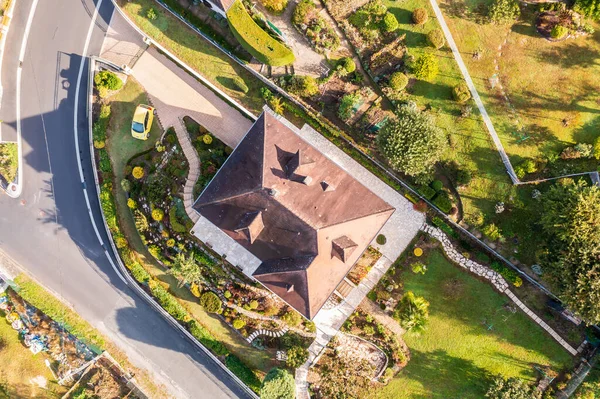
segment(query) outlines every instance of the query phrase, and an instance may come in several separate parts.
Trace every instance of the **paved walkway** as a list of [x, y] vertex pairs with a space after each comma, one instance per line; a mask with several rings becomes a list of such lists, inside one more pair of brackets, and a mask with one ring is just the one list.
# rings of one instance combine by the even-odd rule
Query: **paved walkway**
[[463, 60], [451, 33], [446, 23], [443, 15], [438, 5], [436, 0], [429, 0], [450, 48], [462, 74], [471, 92], [473, 98], [479, 110], [484, 122], [502, 160], [509, 176], [514, 184], [519, 184], [520, 180], [517, 176], [507, 155], [490, 118], [478, 93], [473, 81]]

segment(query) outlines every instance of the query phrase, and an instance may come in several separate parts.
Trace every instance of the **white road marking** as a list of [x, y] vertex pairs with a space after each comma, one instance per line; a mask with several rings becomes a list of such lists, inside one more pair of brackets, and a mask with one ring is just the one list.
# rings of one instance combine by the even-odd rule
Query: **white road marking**
[[19, 57], [19, 65], [17, 69], [16, 84], [16, 101], [17, 105], [16, 110], [16, 124], [17, 136], [18, 158], [18, 184], [15, 191], [12, 196], [15, 198], [19, 197], [22, 191], [23, 185], [23, 161], [22, 150], [21, 127], [20, 105], [21, 91], [21, 83], [22, 63], [25, 55], [28, 39], [34, 15], [38, 4], [38, 0], [34, 0], [27, 21], [21, 46]]
[[[78, 106], [81, 82], [84, 66], [86, 59], [89, 45], [93, 31], [94, 26], [103, 0], [98, 0], [95, 6], [95, 9], [90, 24], [81, 56], [81, 60], [79, 68], [75, 92], [75, 100], [74, 110], [73, 129], [76, 153], [76, 156], [81, 183], [83, 187], [83, 192], [88, 210], [88, 214], [96, 235], [101, 245], [105, 246], [99, 232], [93, 216], [87, 190], [85, 187], [85, 181], [80, 156], [80, 152], [78, 140], [78, 131], [77, 127], [78, 117]], [[120, 279], [127, 285], [128, 283], [116, 267], [113, 261], [106, 250], [104, 252], [111, 266]], [[117, 253], [115, 256], [119, 256]]]

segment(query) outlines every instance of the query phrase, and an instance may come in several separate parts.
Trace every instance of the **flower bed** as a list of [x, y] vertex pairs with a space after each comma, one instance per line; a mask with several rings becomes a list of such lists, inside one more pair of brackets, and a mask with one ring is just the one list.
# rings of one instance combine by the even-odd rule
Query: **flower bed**
[[373, 266], [381, 256], [378, 250], [372, 247], [368, 247], [368, 248], [359, 259], [350, 271], [347, 276], [350, 281], [357, 285], [364, 279], [369, 272]]
[[312, 0], [303, 0], [297, 4], [292, 17], [292, 22], [297, 29], [305, 35], [315, 50], [319, 53], [323, 54], [327, 52], [334, 51], [338, 49], [340, 45], [340, 39], [335, 31], [325, 19], [319, 15], [319, 10]]

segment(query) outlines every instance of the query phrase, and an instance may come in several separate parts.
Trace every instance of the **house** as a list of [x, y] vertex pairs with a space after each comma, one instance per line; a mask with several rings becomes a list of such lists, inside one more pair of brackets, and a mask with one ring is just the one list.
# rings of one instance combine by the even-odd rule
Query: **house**
[[310, 320], [315, 316], [366, 249], [395, 210], [392, 206], [368, 189], [342, 168], [298, 135], [296, 128], [266, 107], [265, 110], [196, 201], [193, 208], [205, 219], [220, 230], [223, 240], [228, 242], [223, 253], [240, 246], [252, 255], [239, 267], [249, 276], [257, 280]]

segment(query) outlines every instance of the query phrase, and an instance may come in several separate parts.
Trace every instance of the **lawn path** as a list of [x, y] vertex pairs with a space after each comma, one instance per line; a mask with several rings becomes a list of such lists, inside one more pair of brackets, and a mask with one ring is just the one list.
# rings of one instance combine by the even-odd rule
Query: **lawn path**
[[521, 184], [520, 180], [517, 176], [493, 125], [491, 120], [478, 93], [476, 88], [454, 40], [436, 0], [429, 0], [450, 48], [475, 102], [480, 112], [480, 113], [500, 156], [508, 174], [514, 184]]

